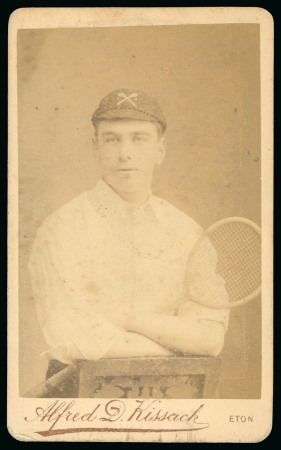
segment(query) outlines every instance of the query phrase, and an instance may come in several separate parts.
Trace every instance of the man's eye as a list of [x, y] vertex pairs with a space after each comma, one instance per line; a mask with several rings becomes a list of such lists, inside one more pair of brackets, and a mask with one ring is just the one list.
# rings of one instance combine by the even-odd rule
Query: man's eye
[[148, 139], [144, 136], [135, 136], [134, 139], [135, 142], [144, 142]]
[[118, 142], [118, 138], [113, 136], [111, 137], [106, 137], [105, 140], [106, 143], [116, 143]]

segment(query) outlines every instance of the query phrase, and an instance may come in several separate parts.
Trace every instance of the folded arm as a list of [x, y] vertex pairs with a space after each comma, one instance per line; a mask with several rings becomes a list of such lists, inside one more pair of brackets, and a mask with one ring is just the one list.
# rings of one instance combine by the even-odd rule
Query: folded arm
[[156, 314], [150, 314], [150, 315], [131, 317], [126, 324], [127, 330], [132, 332], [139, 333], [174, 351], [186, 354], [191, 354], [211, 356], [216, 356], [221, 352], [224, 342], [225, 327], [223, 323], [217, 321], [202, 319], [197, 319], [191, 316], [185, 315], [181, 317], [177, 316], [171, 316]]

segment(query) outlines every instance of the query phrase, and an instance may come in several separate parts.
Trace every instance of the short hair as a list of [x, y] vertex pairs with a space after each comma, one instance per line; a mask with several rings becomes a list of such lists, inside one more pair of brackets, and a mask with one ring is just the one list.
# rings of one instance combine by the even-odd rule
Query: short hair
[[[133, 119], [121, 118], [118, 118], [114, 119], [102, 119], [93, 121], [93, 125], [95, 130], [95, 135], [98, 136], [98, 133], [99, 123], [104, 121], [108, 122], [119, 121], [123, 120], [126, 121], [131, 120], [135, 120]], [[163, 136], [164, 135], [164, 131], [163, 127], [160, 122], [145, 121], [151, 123], [155, 126], [155, 127], [157, 131], [159, 138]]]

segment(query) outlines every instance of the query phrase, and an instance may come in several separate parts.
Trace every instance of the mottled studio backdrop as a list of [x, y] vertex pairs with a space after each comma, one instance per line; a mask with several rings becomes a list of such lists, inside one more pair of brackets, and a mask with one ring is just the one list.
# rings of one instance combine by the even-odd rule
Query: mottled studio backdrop
[[[229, 216], [244, 216], [260, 224], [260, 98], [259, 25], [245, 24], [219, 25], [153, 26], [143, 27], [22, 30], [18, 34], [18, 81], [20, 260], [20, 287], [19, 292], [20, 314], [20, 395], [44, 380], [47, 362], [38, 356], [47, 348], [40, 328], [37, 322], [27, 269], [27, 261], [37, 228], [47, 215], [80, 193], [93, 187], [99, 176], [99, 169], [93, 153], [91, 116], [101, 98], [113, 89], [126, 88], [146, 90], [157, 98], [165, 111], [168, 124], [167, 135], [167, 155], [163, 166], [157, 171], [153, 188], [155, 194], [163, 197], [188, 214], [205, 227], [222, 218]], [[223, 362], [219, 398], [258, 398], [260, 394], [261, 360], [261, 315], [260, 300], [231, 311], [230, 323], [223, 352]]]

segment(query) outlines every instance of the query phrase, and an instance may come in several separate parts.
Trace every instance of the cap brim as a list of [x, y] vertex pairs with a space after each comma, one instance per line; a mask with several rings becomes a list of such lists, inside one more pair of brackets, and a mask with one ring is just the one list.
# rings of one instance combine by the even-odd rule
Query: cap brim
[[132, 109], [127, 108], [127, 109], [123, 108], [122, 109], [108, 110], [100, 114], [94, 115], [92, 119], [94, 121], [92, 122], [104, 119], [110, 120], [111, 119], [132, 119], [146, 121], [156, 122], [160, 123], [156, 118], [150, 115], [138, 110]]

